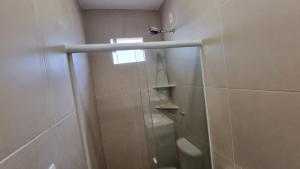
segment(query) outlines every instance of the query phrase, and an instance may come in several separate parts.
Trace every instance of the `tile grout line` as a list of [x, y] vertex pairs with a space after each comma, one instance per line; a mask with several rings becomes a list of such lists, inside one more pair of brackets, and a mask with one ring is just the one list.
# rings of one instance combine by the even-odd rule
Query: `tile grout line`
[[254, 91], [269, 92], [275, 92], [290, 93], [300, 93], [300, 90], [280, 90], [272, 89], [274, 90], [261, 89], [257, 89], [241, 88], [235, 88], [219, 87], [211, 86], [207, 86], [207, 88], [222, 89], [234, 90], [247, 91]]
[[221, 39], [222, 53], [223, 61], [225, 68], [224, 72], [225, 72], [226, 89], [227, 107], [227, 111], [228, 111], [227, 115], [229, 119], [230, 133], [231, 141], [231, 145], [233, 165], [235, 168], [236, 164], [236, 156], [234, 144], [233, 127], [231, 107], [230, 100], [229, 86], [228, 71], [228, 64], [226, 58], [225, 52], [224, 35], [224, 30], [223, 19], [222, 8], [225, 7], [220, 5], [222, 4], [218, 3], [218, 11], [217, 15], [218, 19], [218, 28], [220, 33]]
[[[96, 95], [96, 99], [100, 99], [106, 97], [112, 96], [119, 95], [125, 92], [126, 93], [137, 93], [141, 90], [147, 90], [147, 91], [153, 88], [138, 88], [136, 89], [131, 89], [119, 90], [119, 92], [117, 92], [106, 94], [102, 94], [102, 95], [100, 94]], [[186, 88], [188, 87], [200, 89], [204, 89], [205, 88], [201, 86], [185, 85], [178, 85], [177, 88]]]
[[208, 141], [210, 152], [210, 160], [211, 166], [213, 169], [215, 168], [214, 164], [215, 164], [213, 156], [212, 148], [213, 146], [211, 137], [212, 135], [212, 133], [210, 129], [210, 120], [207, 97], [207, 91], [205, 71], [205, 67], [204, 62], [205, 57], [203, 47], [200, 47], [200, 65], [201, 69], [202, 83], [202, 88], [201, 86], [203, 93], [204, 96], [205, 112], [207, 124], [207, 130], [209, 142]]
[[259, 89], [248, 89], [244, 88], [246, 89], [242, 88], [229, 88], [229, 90], [233, 90], [248, 91], [253, 91], [268, 92], [274, 92], [289, 93], [299, 93], [300, 95], [300, 91], [295, 91], [297, 90], [293, 91], [295, 90], [273, 90]]
[[72, 115], [76, 112], [71, 112], [73, 113], [70, 113], [60, 120], [53, 125], [36, 136], [25, 144], [20, 147], [13, 152], [11, 153], [0, 161], [0, 165], [1, 165], [12, 157], [20, 152], [24, 149], [29, 146], [43, 136], [48, 133], [48, 132], [56, 127], [71, 116]]

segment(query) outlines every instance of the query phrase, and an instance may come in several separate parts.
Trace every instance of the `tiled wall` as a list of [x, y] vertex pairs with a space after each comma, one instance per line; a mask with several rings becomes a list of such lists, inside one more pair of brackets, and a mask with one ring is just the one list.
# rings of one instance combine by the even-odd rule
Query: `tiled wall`
[[[100, 121], [100, 128], [102, 135], [105, 158], [108, 169], [145, 169], [149, 168], [149, 160], [147, 148], [146, 134], [144, 120], [144, 114], [147, 108], [148, 100], [148, 98], [145, 69], [144, 65], [134, 63], [114, 65], [111, 51], [110, 52], [94, 53], [90, 55], [90, 61], [92, 69], [92, 73], [97, 99], [98, 112]], [[160, 19], [158, 11], [139, 11], [117, 10], [85, 10], [84, 17], [85, 29], [88, 43], [109, 43], [111, 38], [144, 37], [144, 41], [155, 41], [162, 40], [162, 36], [151, 36], [146, 33], [149, 26], [160, 26]]]
[[[59, 45], [84, 42], [80, 12], [76, 0], [2, 0], [0, 3], [0, 21], [1, 25], [0, 34], [0, 126], [0, 169], [47, 169], [52, 163], [56, 164], [58, 169], [86, 169], [86, 165], [74, 104], [67, 63], [66, 55], [55, 46]], [[75, 66], [80, 79], [79, 85], [81, 89], [82, 97], [91, 98], [81, 103], [86, 107], [81, 112], [89, 124], [97, 122], [89, 122], [94, 110], [93, 105], [93, 96], [86, 92], [91, 89], [88, 74], [88, 65], [85, 56], [80, 55], [76, 55]], [[93, 134], [88, 131], [89, 137]], [[98, 168], [94, 163], [93, 167]], [[93, 153], [90, 158], [94, 158]]]
[[299, 144], [300, 138], [297, 132], [300, 128], [299, 121], [299, 96], [300, 59], [299, 55], [300, 39], [300, 1], [294, 0], [281, 1], [275, 0], [250, 1], [246, 0], [190, 0], [186, 1], [175, 0], [166, 2], [162, 12], [165, 27], [168, 22], [169, 11], [174, 11], [175, 25], [178, 30], [175, 34], [177, 39], [205, 39], [202, 56], [204, 69], [209, 123], [214, 169], [228, 169], [232, 168], [253, 169], [295, 169], [300, 167], [299, 159], [300, 153]]

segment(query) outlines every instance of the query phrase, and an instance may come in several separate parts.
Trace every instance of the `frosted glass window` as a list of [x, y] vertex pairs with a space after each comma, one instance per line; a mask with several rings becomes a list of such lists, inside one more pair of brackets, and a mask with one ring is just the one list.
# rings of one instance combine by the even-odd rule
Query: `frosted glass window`
[[[144, 50], [126, 50], [122, 51], [116, 51], [112, 52], [113, 56], [113, 60], [114, 64], [121, 64], [130, 63], [141, 62], [145, 61], [145, 54]], [[143, 38], [119, 38], [115, 39], [111, 39], [111, 44], [118, 43], [143, 43]]]

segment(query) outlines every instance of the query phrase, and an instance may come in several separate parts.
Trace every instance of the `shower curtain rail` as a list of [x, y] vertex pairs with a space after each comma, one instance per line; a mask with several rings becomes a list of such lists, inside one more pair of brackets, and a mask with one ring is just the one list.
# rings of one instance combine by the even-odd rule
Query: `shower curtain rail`
[[81, 53], [100, 52], [110, 51], [121, 50], [126, 50], [147, 49], [154, 49], [169, 48], [190, 47], [201, 47], [202, 45], [202, 41], [200, 40], [196, 40], [194, 41], [166, 41], [154, 42], [134, 43], [113, 44], [95, 44], [75, 45], [66, 45], [64, 46], [66, 53]]

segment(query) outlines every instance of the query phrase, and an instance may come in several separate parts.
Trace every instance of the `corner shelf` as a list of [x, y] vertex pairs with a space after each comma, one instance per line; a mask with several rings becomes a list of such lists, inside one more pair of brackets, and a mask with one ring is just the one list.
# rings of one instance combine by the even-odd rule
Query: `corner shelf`
[[168, 84], [164, 85], [154, 86], [153, 89], [159, 89], [168, 88], [172, 88], [176, 87], [176, 84]]
[[176, 105], [169, 103], [168, 104], [164, 104], [154, 107], [157, 109], [174, 110], [176, 110], [180, 108]]

